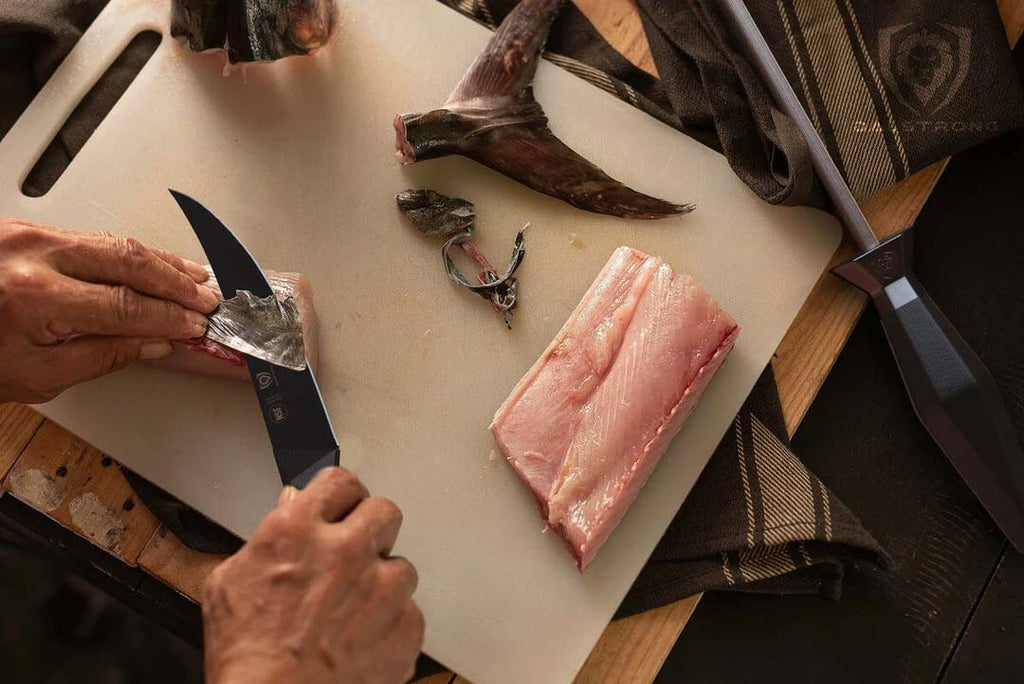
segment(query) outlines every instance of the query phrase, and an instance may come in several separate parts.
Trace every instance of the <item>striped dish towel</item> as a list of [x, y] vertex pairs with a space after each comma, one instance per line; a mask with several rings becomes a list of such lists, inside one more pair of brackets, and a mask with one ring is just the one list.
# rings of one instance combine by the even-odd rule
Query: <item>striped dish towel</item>
[[773, 374], [766, 369], [707, 466], [620, 607], [618, 617], [640, 612], [707, 590], [718, 589], [783, 594], [814, 594], [838, 599], [846, 562], [861, 561], [887, 567], [888, 557], [859, 521], [790, 450]]

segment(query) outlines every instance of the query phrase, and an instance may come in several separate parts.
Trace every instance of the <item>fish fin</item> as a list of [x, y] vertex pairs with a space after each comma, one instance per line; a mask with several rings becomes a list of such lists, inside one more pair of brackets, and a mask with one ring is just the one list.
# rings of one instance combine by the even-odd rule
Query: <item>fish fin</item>
[[503, 97], [516, 97], [529, 87], [535, 75], [538, 60], [545, 44], [552, 24], [564, 0], [523, 0], [511, 12], [496, 31], [485, 49], [475, 60], [447, 100], [446, 107], [480, 98]]
[[626, 186], [574, 151], [551, 132], [548, 127], [528, 124], [519, 124], [503, 129], [500, 136], [494, 136], [489, 144], [469, 148], [463, 154], [539, 192], [555, 197], [584, 210], [627, 218], [655, 219], [688, 213], [695, 208], [690, 204], [676, 204], [641, 193]]
[[538, 191], [563, 200], [581, 209], [628, 218], [655, 219], [691, 212], [693, 205], [670, 203], [630, 189], [572, 150], [549, 130], [544, 112], [534, 96], [532, 86], [537, 63], [562, 0], [521, 0], [495, 33], [482, 54], [478, 56], [443, 107], [426, 113], [399, 115], [395, 120], [397, 158], [403, 165], [454, 154], [464, 155]]

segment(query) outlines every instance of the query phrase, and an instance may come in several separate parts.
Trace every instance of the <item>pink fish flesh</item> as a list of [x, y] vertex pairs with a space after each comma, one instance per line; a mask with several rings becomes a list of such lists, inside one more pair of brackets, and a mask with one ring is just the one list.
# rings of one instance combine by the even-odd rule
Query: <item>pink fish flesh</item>
[[[171, 355], [149, 364], [161, 368], [197, 374], [208, 375], [238, 380], [249, 380], [248, 371], [242, 354], [204, 336], [198, 339], [172, 342], [173, 351]], [[265, 275], [279, 300], [283, 301], [289, 297], [293, 298], [299, 310], [303, 332], [303, 337], [308, 365], [316, 372], [318, 361], [318, 320], [313, 304], [313, 293], [311, 284], [303, 274], [266, 271]], [[216, 280], [212, 279], [205, 284], [216, 290]]]
[[498, 410], [490, 427], [503, 454], [534, 494], [548, 526], [562, 538], [582, 573], [627, 511], [734, 344], [739, 331], [737, 323], [688, 275], [677, 274], [663, 260], [627, 247], [617, 249], [559, 333]]

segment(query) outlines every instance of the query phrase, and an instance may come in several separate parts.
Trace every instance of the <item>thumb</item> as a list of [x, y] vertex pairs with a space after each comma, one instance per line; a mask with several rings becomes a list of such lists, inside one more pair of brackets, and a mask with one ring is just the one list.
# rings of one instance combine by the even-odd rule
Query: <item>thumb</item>
[[100, 336], [80, 336], [55, 347], [47, 354], [45, 368], [52, 384], [67, 387], [111, 373], [126, 367], [139, 360], [154, 360], [169, 355], [173, 349], [167, 340], [130, 337]]

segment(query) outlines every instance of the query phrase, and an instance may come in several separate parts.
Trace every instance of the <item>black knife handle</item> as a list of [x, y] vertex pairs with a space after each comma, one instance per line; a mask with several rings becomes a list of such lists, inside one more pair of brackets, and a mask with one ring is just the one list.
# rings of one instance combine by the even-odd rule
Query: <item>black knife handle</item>
[[994, 380], [983, 364], [924, 290], [912, 270], [912, 232], [904, 231], [835, 270], [836, 274], [869, 294], [874, 302], [914, 409], [923, 424], [1017, 550], [1024, 551], [1024, 456]]

